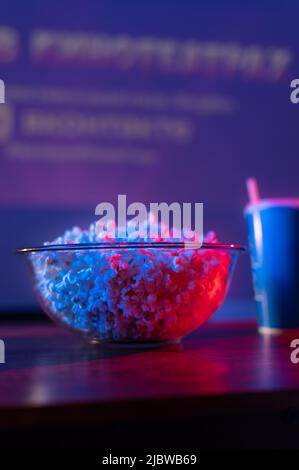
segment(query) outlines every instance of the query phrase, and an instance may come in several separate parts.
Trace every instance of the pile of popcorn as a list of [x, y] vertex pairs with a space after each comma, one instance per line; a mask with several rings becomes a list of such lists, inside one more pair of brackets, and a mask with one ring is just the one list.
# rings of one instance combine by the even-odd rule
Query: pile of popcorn
[[[99, 230], [95, 222], [86, 230], [75, 227], [47, 245], [58, 244], [70, 244], [70, 251], [51, 251], [35, 252], [30, 255], [35, 277], [37, 294], [43, 307], [52, 318], [73, 329], [86, 333], [96, 340], [106, 342], [119, 342], [162, 341], [180, 338], [194, 329], [210, 317], [224, 300], [232, 255], [223, 250], [161, 247], [112, 249], [73, 250], [72, 244], [107, 242], [111, 241], [104, 230]], [[209, 233], [205, 238], [205, 242], [216, 242], [215, 233]], [[128, 227], [127, 241], [136, 240]]]

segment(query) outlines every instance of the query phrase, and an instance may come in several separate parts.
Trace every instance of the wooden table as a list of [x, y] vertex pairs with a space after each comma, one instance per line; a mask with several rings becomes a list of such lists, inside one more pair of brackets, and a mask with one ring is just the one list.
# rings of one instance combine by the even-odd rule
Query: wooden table
[[37, 321], [22, 324], [16, 323], [0, 325], [0, 336], [6, 344], [6, 364], [0, 364], [0, 437], [7, 446], [19, 439], [24, 446], [53, 444], [64, 447], [114, 446], [118, 447], [191, 446], [199, 449], [207, 447], [276, 447], [299, 447], [299, 365], [291, 362], [290, 341], [299, 336], [299, 331], [279, 336], [259, 336], [253, 323], [209, 323], [184, 340], [181, 344], [153, 350], [130, 350], [86, 348], [77, 337], [50, 323]]

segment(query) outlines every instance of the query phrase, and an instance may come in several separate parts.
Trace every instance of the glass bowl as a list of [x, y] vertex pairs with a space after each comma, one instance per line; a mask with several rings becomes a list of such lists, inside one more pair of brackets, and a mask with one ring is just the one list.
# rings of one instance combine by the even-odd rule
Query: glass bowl
[[112, 344], [155, 345], [178, 340], [194, 330], [211, 317], [224, 302], [238, 254], [245, 248], [235, 245], [227, 245], [212, 243], [204, 243], [200, 248], [179, 242], [156, 242], [152, 243], [130, 242], [103, 242], [94, 244], [45, 245], [40, 247], [18, 249], [17, 253], [23, 253], [28, 259], [33, 275], [35, 293], [44, 312], [56, 322], [82, 335], [93, 343]]

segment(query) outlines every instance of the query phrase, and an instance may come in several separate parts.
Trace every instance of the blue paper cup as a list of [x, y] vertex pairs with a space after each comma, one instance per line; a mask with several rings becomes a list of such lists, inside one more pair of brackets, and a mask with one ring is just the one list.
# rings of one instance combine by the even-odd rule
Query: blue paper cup
[[248, 205], [245, 210], [248, 231], [255, 296], [258, 316], [259, 329], [260, 333], [278, 333], [288, 329], [299, 328], [299, 199], [266, 199], [254, 204]]

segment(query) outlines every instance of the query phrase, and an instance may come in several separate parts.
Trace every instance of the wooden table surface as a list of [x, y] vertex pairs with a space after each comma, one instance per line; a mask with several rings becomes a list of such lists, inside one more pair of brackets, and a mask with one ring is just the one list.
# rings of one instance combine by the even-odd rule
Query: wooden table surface
[[291, 352], [290, 343], [293, 338], [299, 338], [299, 331], [279, 336], [262, 336], [256, 333], [256, 325], [251, 323], [209, 323], [188, 337], [180, 344], [159, 349], [143, 350], [131, 350], [86, 348], [79, 338], [50, 323], [36, 321], [22, 324], [0, 324], [0, 338], [6, 342], [6, 364], [0, 364], [0, 431], [49, 428], [60, 426], [97, 426], [105, 424], [158, 419], [190, 419], [196, 416], [216, 419], [265, 414], [279, 416], [280, 422], [297, 422], [299, 406], [299, 364], [293, 364], [290, 359]]

